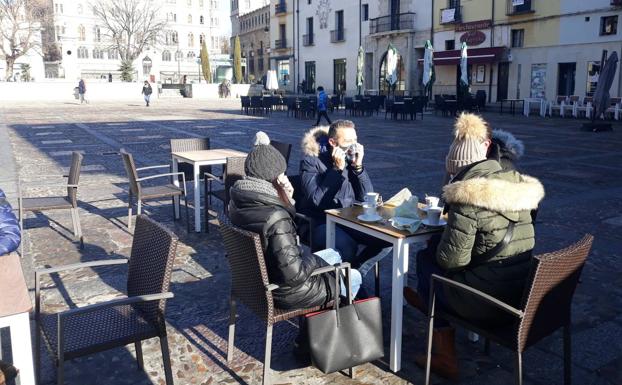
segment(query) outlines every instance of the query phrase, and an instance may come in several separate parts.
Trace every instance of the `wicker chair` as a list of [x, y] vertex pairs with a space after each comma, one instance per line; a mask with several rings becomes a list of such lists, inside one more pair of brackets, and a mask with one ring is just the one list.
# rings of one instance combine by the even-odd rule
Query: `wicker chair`
[[286, 164], [288, 164], [290, 155], [291, 154], [292, 144], [271, 140], [270, 139], [270, 144], [280, 152], [283, 156], [285, 158]]
[[[517, 309], [489, 295], [458, 282], [433, 274], [430, 286], [430, 301], [428, 333], [426, 375], [425, 384], [430, 384], [430, 372], [433, 322], [434, 318], [443, 318], [474, 332], [486, 338], [486, 352], [491, 340], [516, 352], [516, 384], [522, 385], [522, 353], [528, 348], [560, 328], [563, 328], [564, 362], [564, 385], [570, 385], [571, 381], [571, 302], [583, 267], [592, 245], [593, 236], [588, 234], [575, 244], [561, 250], [533, 257], [537, 263], [533, 271], [530, 287], [526, 291], [521, 308]], [[477, 325], [452, 313], [450, 309], [443, 309], [435, 304], [436, 294], [435, 289], [444, 287], [461, 291], [481, 299], [482, 303], [491, 305], [515, 318], [516, 322], [503, 327], [489, 328]]]
[[[37, 326], [35, 354], [38, 374], [40, 367], [41, 337], [53, 356], [57, 369], [57, 384], [64, 384], [64, 361], [134, 343], [135, 347], [139, 370], [143, 369], [143, 361], [141, 341], [159, 336], [164, 365], [166, 384], [173, 385], [173, 381], [164, 315], [166, 300], [173, 297], [173, 293], [168, 291], [178, 240], [176, 236], [155, 221], [141, 215], [137, 217], [130, 259], [120, 259], [97, 261], [35, 270], [35, 321]], [[113, 299], [108, 301], [71, 309], [57, 313], [45, 313], [41, 303], [40, 286], [42, 276], [79, 269], [122, 264], [128, 264], [127, 289], [127, 297]]]
[[[175, 199], [183, 196], [185, 203], [186, 219], [188, 232], [190, 232], [189, 216], [187, 200], [185, 177], [183, 172], [158, 174], [140, 178], [138, 176], [139, 171], [162, 168], [170, 168], [170, 165], [161, 165], [136, 168], [132, 154], [127, 152], [122, 148], [120, 152], [122, 157], [129, 182], [128, 211], [128, 230], [131, 226], [133, 196], [137, 198], [137, 214], [140, 215], [142, 211], [142, 201], [148, 199], [160, 199], [168, 197], [173, 199], [173, 206], [175, 212]], [[178, 177], [182, 176], [182, 188], [178, 187], [171, 183], [155, 186], [143, 187], [141, 182], [153, 179], [167, 177]]]
[[[83, 155], [78, 152], [73, 152], [70, 169], [68, 175], [38, 175], [37, 178], [57, 177], [67, 178], [67, 184], [54, 184], [27, 182], [20, 180], [18, 186], [18, 209], [20, 225], [20, 231], [24, 233], [23, 222], [25, 212], [31, 211], [36, 212], [62, 209], [71, 210], [74, 235], [79, 242], [82, 249], [84, 245], [79, 216], [77, 194]], [[22, 189], [22, 185], [30, 187], [65, 187], [67, 190], [67, 196], [28, 197], [24, 197]], [[20, 249], [21, 256], [24, 257], [24, 242], [21, 242]]]
[[208, 225], [207, 221], [209, 204], [211, 203], [211, 197], [221, 200], [223, 203], [223, 213], [228, 214], [229, 192], [230, 189], [237, 180], [242, 179], [245, 175], [244, 165], [246, 157], [228, 157], [221, 177], [209, 173], [205, 173], [205, 177], [216, 181], [222, 184], [225, 187], [221, 190], [212, 191], [210, 183], [210, 190], [205, 195], [205, 226], [208, 230]]
[[[236, 302], [242, 303], [267, 325], [266, 334], [266, 341], [264, 361], [263, 384], [270, 384], [270, 371], [272, 336], [273, 325], [278, 322], [284, 321], [316, 311], [321, 310], [321, 306], [305, 309], [284, 310], [276, 308], [273, 301], [272, 291], [280, 287], [269, 282], [261, 241], [258, 234], [243, 230], [228, 223], [227, 218], [222, 218], [219, 230], [222, 235], [231, 271], [231, 283], [230, 312], [227, 355], [227, 363], [231, 363], [233, 358], [235, 333], [235, 324], [237, 316]], [[331, 266], [317, 269], [310, 275], [315, 275], [333, 272], [335, 268]], [[341, 264], [345, 266], [349, 264]]]

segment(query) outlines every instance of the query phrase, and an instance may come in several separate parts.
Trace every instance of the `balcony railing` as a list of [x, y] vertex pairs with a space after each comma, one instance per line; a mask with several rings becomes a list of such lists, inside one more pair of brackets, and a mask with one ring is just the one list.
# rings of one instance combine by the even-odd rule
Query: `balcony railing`
[[313, 46], [314, 44], [314, 34], [307, 34], [303, 35], [303, 46]]
[[280, 14], [288, 12], [287, 11], [287, 7], [285, 2], [280, 2], [276, 4], [275, 5], [275, 13], [276, 15]]
[[336, 29], [338, 30], [334, 30], [330, 31], [331, 35], [331, 41], [332, 43], [341, 42], [345, 41], [345, 29]]
[[441, 9], [440, 24], [445, 24], [458, 23], [462, 21], [461, 16], [462, 10], [462, 6], [457, 6], [459, 7]]
[[611, 0], [610, 4], [613, 6], [622, 6], [622, 0]]
[[275, 41], [275, 49], [286, 49], [287, 47], [287, 42], [285, 38], [284, 39], [276, 40]]
[[404, 30], [410, 30], [414, 29], [415, 25], [415, 13], [403, 13], [397, 14], [384, 16], [376, 18], [370, 19], [370, 34], [373, 34], [391, 31]]
[[535, 12], [532, 6], [532, 0], [525, 0], [521, 1], [511, 0], [507, 0], [507, 8], [506, 15], [515, 15]]

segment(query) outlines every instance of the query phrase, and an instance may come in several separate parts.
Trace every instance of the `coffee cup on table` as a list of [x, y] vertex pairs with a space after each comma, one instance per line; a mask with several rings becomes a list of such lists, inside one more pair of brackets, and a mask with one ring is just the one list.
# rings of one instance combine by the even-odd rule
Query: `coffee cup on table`
[[363, 203], [364, 215], [368, 217], [372, 216], [376, 214], [376, 205], [374, 204], [365, 203], [364, 205]]
[[377, 201], [379, 196], [379, 194], [374, 192], [370, 192], [365, 195], [365, 203], [369, 205], [373, 205], [374, 207], [377, 205]]
[[427, 210], [427, 218], [430, 225], [438, 225], [440, 222], [440, 218], [442, 211], [443, 210], [439, 207], [432, 207]]
[[437, 208], [440, 200], [438, 197], [430, 196], [426, 196], [425, 199], [426, 204], [427, 208]]

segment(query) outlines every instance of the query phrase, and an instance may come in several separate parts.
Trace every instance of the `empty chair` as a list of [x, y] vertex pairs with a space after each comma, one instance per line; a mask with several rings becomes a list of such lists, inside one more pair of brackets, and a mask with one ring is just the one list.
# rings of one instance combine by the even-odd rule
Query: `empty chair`
[[262, 113], [262, 108], [263, 110], [262, 104], [262, 100], [261, 96], [251, 96], [250, 99], [250, 109], [253, 114], [258, 113], [256, 112]]
[[607, 108], [604, 113], [604, 116], [606, 119], [607, 115], [611, 115], [615, 120], [619, 120], [619, 118], [621, 107], [622, 98], [618, 97], [615, 97], [610, 99], [610, 107]]
[[567, 102], [567, 108], [564, 109], [562, 117], [566, 117], [567, 115], [568, 114], [572, 114], [570, 115], [574, 116], [575, 106], [579, 105], [580, 103], [580, 96], [574, 95], [573, 96], [569, 96]]
[[[433, 318], [443, 318], [487, 338], [486, 349], [488, 351], [488, 340], [495, 342], [515, 352], [516, 376], [516, 384], [522, 385], [522, 355], [525, 350], [559, 329], [563, 328], [564, 385], [571, 385], [571, 302], [582, 270], [592, 245], [593, 237], [588, 234], [575, 244], [558, 251], [535, 256], [531, 280], [520, 308], [515, 308], [487, 294], [461, 283], [433, 274], [430, 286], [430, 295], [428, 321], [427, 359], [425, 384], [430, 384], [430, 369], [432, 345]], [[479, 325], [458, 316], [451, 310], [435, 304], [437, 291], [447, 289], [461, 291], [481, 300], [482, 305], [492, 306], [514, 318], [515, 321], [503, 326], [488, 327], [484, 325]]]
[[587, 96], [583, 98], [582, 104], [577, 102], [573, 105], [573, 109], [572, 113], [573, 117], [578, 118], [582, 115], [589, 119], [591, 118], [593, 110], [593, 97], [587, 97]]
[[421, 114], [421, 119], [423, 120], [424, 105], [424, 101], [420, 99], [415, 99], [408, 107], [408, 113], [410, 114], [411, 120], [414, 119], [416, 120], [417, 113]]
[[205, 177], [216, 181], [223, 185], [223, 189], [214, 191], [210, 189], [205, 195], [205, 224], [206, 230], [208, 225], [207, 221], [209, 204], [212, 196], [217, 199], [223, 202], [223, 211], [226, 215], [228, 212], [229, 194], [229, 190], [237, 180], [242, 179], [245, 175], [245, 170], [244, 165], [246, 157], [228, 157], [223, 171], [223, 175], [219, 177], [212, 174], [206, 173]]
[[549, 106], [549, 116], [553, 117], [556, 110], [559, 112], [560, 117], [563, 117], [565, 115], [565, 111], [567, 100], [567, 96], [557, 96], [557, 97], [554, 102], [550, 103]]
[[273, 105], [273, 97], [269, 96], [264, 96], [262, 99], [262, 110], [267, 114], [271, 113]]
[[[132, 210], [133, 198], [136, 197], [137, 203], [137, 214], [140, 215], [142, 211], [142, 201], [149, 199], [156, 199], [169, 198], [173, 199], [173, 204], [175, 207], [175, 198], [179, 198], [183, 196], [185, 202], [186, 218], [188, 231], [190, 231], [189, 224], [189, 216], [186, 191], [185, 176], [183, 172], [179, 172], [175, 173], [171, 172], [153, 175], [139, 178], [138, 172], [146, 170], [162, 168], [170, 169], [170, 165], [161, 165], [136, 168], [132, 154], [122, 149], [121, 153], [124, 165], [128, 178], [129, 183], [128, 202], [128, 220], [127, 222], [128, 230], [131, 226]], [[169, 183], [155, 186], [143, 186], [142, 182], [157, 178], [168, 178]], [[182, 188], [176, 186], [170, 182], [173, 177], [177, 177], [182, 176]]]
[[[67, 183], [59, 184], [53, 184], [37, 182], [24, 181], [20, 180], [18, 187], [18, 207], [20, 227], [21, 232], [24, 233], [23, 223], [25, 212], [31, 211], [34, 212], [63, 209], [71, 211], [74, 236], [80, 243], [81, 249], [84, 245], [79, 216], [77, 194], [83, 155], [77, 151], [72, 153], [71, 163], [68, 175], [38, 175], [39, 178], [53, 177], [62, 178], [67, 178]], [[62, 196], [25, 197], [23, 192], [22, 185], [30, 187], [53, 187], [66, 188], [67, 194]], [[24, 241], [22, 240], [20, 247], [20, 251], [22, 258], [24, 255]]]
[[244, 113], [248, 114], [250, 106], [250, 97], [248, 96], [241, 96], [241, 111], [246, 112]]
[[[151, 219], [141, 215], [137, 217], [130, 258], [95, 261], [35, 270], [35, 277], [36, 369], [40, 373], [40, 346], [42, 337], [51, 354], [57, 370], [57, 384], [64, 384], [64, 361], [134, 343], [139, 370], [143, 370], [143, 359], [141, 341], [159, 336], [167, 385], [173, 385], [173, 381], [165, 320], [165, 312], [166, 300], [173, 297], [173, 293], [169, 292], [170, 281], [178, 240], [171, 232]], [[41, 276], [82, 269], [88, 269], [99, 266], [122, 265], [128, 264], [127, 287], [127, 297], [117, 298], [55, 313], [48, 312], [40, 299]], [[115, 369], [113, 364], [108, 370]]]
[[291, 154], [292, 144], [288, 143], [281, 142], [273, 140], [270, 140], [270, 144], [279, 151], [284, 158], [286, 162], [286, 164], [288, 164], [290, 155]]

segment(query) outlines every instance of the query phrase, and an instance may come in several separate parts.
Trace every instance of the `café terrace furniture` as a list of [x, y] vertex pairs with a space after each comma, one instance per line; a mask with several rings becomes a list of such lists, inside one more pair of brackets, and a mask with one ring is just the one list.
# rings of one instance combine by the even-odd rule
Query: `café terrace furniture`
[[518, 103], [522, 103], [523, 110], [524, 112], [524, 108], [525, 100], [523, 99], [502, 99], [500, 103], [500, 114], [503, 114], [503, 104], [507, 102], [510, 106], [510, 111], [513, 116], [515, 116], [516, 108], [516, 104]]
[[287, 165], [289, 164], [289, 159], [291, 154], [292, 144], [273, 140], [270, 140], [270, 144], [281, 153], [285, 160]]
[[226, 216], [228, 213], [228, 206], [230, 198], [230, 189], [234, 184], [237, 181], [241, 179], [245, 176], [245, 169], [244, 165], [246, 158], [246, 154], [239, 152], [234, 152], [231, 157], [224, 158], [223, 175], [219, 177], [212, 174], [207, 173], [205, 177], [213, 180], [223, 185], [223, 189], [213, 191], [210, 184], [210, 190], [206, 193], [204, 202], [205, 206], [205, 221], [206, 231], [209, 231], [208, 226], [208, 216], [209, 206], [211, 203], [211, 198], [213, 197], [219, 200], [223, 203], [223, 212]]
[[532, 105], [535, 105], [541, 117], [546, 117], [546, 100], [542, 98], [525, 98], [523, 106], [523, 114], [528, 117], [531, 112]]
[[[18, 186], [18, 208], [20, 227], [20, 232], [24, 233], [23, 221], [24, 221], [25, 212], [38, 212], [52, 210], [70, 210], [72, 218], [73, 230], [74, 235], [79, 242], [82, 249], [84, 245], [79, 215], [77, 194], [83, 155], [75, 150], [72, 154], [71, 163], [68, 175], [37, 175], [36, 177], [40, 179], [51, 178], [67, 178], [67, 184], [51, 184], [39, 181], [27, 181], [20, 179]], [[25, 197], [22, 186], [27, 186], [29, 189], [34, 187], [39, 188], [46, 188], [50, 187], [67, 189], [67, 195], [63, 196], [51, 196]], [[20, 247], [20, 253], [23, 259], [24, 253], [24, 242], [22, 241]]]
[[[201, 190], [199, 181], [200, 177], [200, 170], [201, 166], [226, 165], [228, 157], [246, 157], [245, 153], [234, 150], [226, 149], [209, 149], [211, 150], [189, 151], [171, 152], [173, 169], [173, 173], [178, 173], [178, 164], [181, 162], [191, 163], [192, 167], [194, 179], [193, 187], [194, 193], [195, 229], [196, 233], [201, 231]], [[223, 171], [223, 176], [218, 176], [206, 173], [204, 177], [217, 181], [221, 181], [226, 171], [226, 167]], [[205, 209], [205, 218], [207, 223], [208, 206], [206, 204]], [[179, 181], [174, 179], [175, 186], [179, 186]], [[176, 203], [175, 208], [177, 214], [178, 206]], [[208, 181], [208, 188], [211, 186], [210, 181]], [[207, 198], [209, 190], [205, 192]]]
[[[170, 165], [160, 165], [137, 168], [136, 167], [132, 154], [121, 148], [121, 154], [128, 179], [129, 184], [128, 201], [128, 213], [127, 228], [131, 228], [133, 198], [137, 199], [137, 215], [142, 215], [142, 204], [143, 200], [168, 198], [172, 199], [175, 219], [179, 219], [179, 209], [177, 200], [180, 196], [184, 196], [187, 229], [190, 230], [185, 177], [184, 173], [179, 171], [175, 164], [173, 172], [164, 173], [143, 177], [139, 177], [139, 172], [141, 171], [165, 168], [170, 170]], [[173, 183], [169, 183], [152, 186], [144, 186], [143, 182], [161, 178], [168, 178], [173, 180]], [[179, 187], [179, 176], [182, 176], [182, 188]], [[198, 178], [195, 173], [195, 186], [199, 183]]]
[[[430, 284], [430, 294], [428, 320], [427, 360], [425, 384], [430, 384], [430, 365], [431, 361], [433, 324], [435, 318], [441, 318], [449, 321], [486, 338], [486, 352], [488, 349], [490, 340], [515, 352], [515, 380], [517, 385], [522, 385], [522, 354], [527, 349], [562, 327], [563, 330], [564, 385], [571, 385], [571, 309], [572, 299], [584, 265], [592, 245], [593, 236], [588, 234], [576, 243], [563, 249], [534, 257], [535, 264], [529, 286], [520, 308], [515, 308], [487, 294], [461, 283], [433, 274]], [[507, 325], [493, 328], [480, 325], [460, 317], [450, 310], [436, 304], [436, 292], [445, 289], [451, 289], [481, 300], [482, 304], [492, 306], [516, 319]]]
[[554, 102], [549, 103], [549, 117], [553, 117], [555, 111], [559, 111], [560, 118], [561, 116], [562, 118], [565, 114], [565, 110], [567, 107], [567, 96], [557, 96], [557, 97]]
[[[134, 343], [139, 370], [143, 370], [143, 358], [141, 341], [159, 337], [167, 385], [173, 385], [173, 381], [165, 320], [166, 300], [174, 297], [169, 291], [170, 282], [178, 241], [177, 237], [158, 223], [143, 215], [139, 215], [136, 220], [136, 226], [133, 238], [130, 259], [109, 259], [41, 269], [35, 270], [35, 320], [37, 325], [36, 344], [36, 352], [37, 372], [40, 373], [40, 346], [42, 338], [53, 357], [57, 372], [57, 384], [64, 384], [64, 362], [79, 357]], [[41, 296], [41, 276], [101, 266], [122, 265], [128, 264], [127, 287], [127, 296], [87, 305], [55, 313], [46, 312]]]
[[[280, 287], [269, 282], [263, 249], [259, 235], [239, 228], [228, 223], [226, 218], [219, 219], [220, 225], [219, 230], [222, 236], [231, 272], [230, 312], [227, 351], [227, 364], [232, 363], [234, 353], [235, 327], [237, 315], [237, 304], [242, 303], [257, 317], [266, 324], [266, 333], [263, 377], [262, 384], [271, 384], [271, 353], [273, 325], [279, 322], [288, 320], [323, 309], [325, 306], [319, 306], [311, 308], [286, 310], [277, 308], [274, 303], [272, 292]], [[334, 266], [328, 266], [312, 271], [311, 276], [328, 273], [336, 271]], [[326, 306], [331, 306], [330, 302]]]
[[29, 314], [32, 309], [32, 305], [24, 277], [20, 260], [16, 253], [5, 255], [0, 255], [0, 291], [2, 295], [0, 302], [0, 329], [9, 328], [11, 343], [12, 364], [19, 369], [18, 377], [21, 385], [35, 385], [35, 377], [31, 339], [31, 331]]
[[[210, 149], [210, 141], [209, 137], [204, 137], [202, 138], [195, 138], [173, 139], [170, 140], [170, 148], [171, 152], [197, 151], [208, 150]], [[178, 172], [184, 172], [185, 182], [194, 182], [194, 176], [193, 165], [185, 162], [178, 162]], [[199, 168], [199, 177], [204, 176], [205, 173], [212, 173], [212, 167], [208, 165], [204, 165]], [[210, 181], [206, 178], [204, 178], [204, 191], [208, 191], [208, 184]], [[177, 181], [184, 182], [180, 176]]]
[[613, 118], [613, 119], [618, 120], [620, 119], [620, 113], [622, 109], [621, 102], [622, 104], [622, 98], [618, 97], [614, 97], [610, 98], [610, 105], [604, 113], [605, 119], [609, 113]]
[[[407, 283], [409, 247], [410, 244], [425, 242], [434, 235], [442, 231], [443, 227], [426, 227], [422, 226], [413, 234], [407, 231], [396, 229], [384, 221], [371, 223], [361, 221], [356, 218], [363, 213], [363, 208], [359, 206], [347, 208], [326, 210], [326, 248], [335, 248], [335, 230], [337, 224], [363, 233], [385, 241], [391, 244], [393, 248], [392, 271], [392, 284], [390, 350], [390, 369], [395, 372], [401, 369], [403, 302], [403, 289]], [[393, 217], [394, 207], [385, 206], [378, 208], [378, 214], [386, 219]]]
[[593, 111], [593, 97], [585, 96], [581, 103], [578, 102], [573, 105], [572, 117], [579, 118], [582, 113], [585, 118], [591, 119]]

